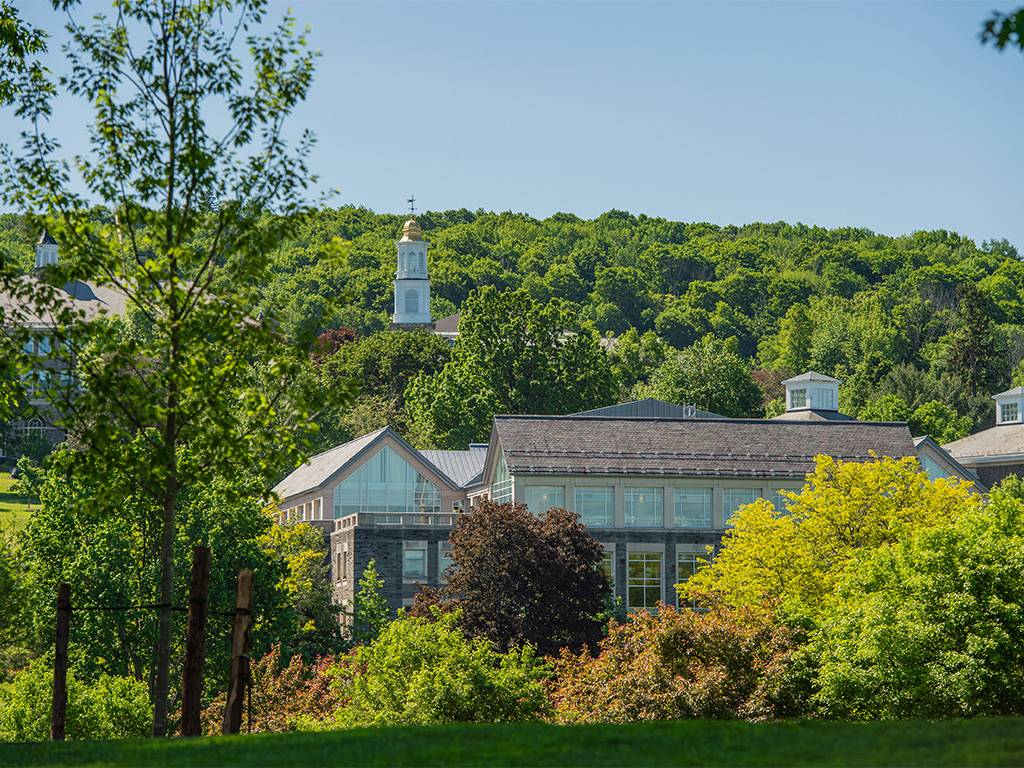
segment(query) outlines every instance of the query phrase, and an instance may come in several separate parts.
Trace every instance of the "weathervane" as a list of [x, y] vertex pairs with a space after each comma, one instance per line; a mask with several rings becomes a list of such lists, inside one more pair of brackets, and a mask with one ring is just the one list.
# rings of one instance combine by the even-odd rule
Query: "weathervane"
[[407, 202], [410, 207], [410, 212], [414, 217], [415, 211], [415, 196], [411, 195]]

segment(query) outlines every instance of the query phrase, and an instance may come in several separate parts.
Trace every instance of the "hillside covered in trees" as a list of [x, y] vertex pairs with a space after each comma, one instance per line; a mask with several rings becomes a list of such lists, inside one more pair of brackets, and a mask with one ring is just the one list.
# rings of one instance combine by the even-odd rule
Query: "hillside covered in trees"
[[[647, 394], [695, 404], [737, 417], [778, 413], [781, 378], [810, 368], [842, 379], [841, 409], [863, 418], [909, 420], [915, 429], [946, 441], [991, 422], [991, 395], [1024, 378], [1024, 267], [1015, 248], [1006, 241], [975, 242], [950, 231], [933, 231], [891, 238], [858, 228], [829, 229], [781, 223], [734, 226], [677, 222], [612, 210], [590, 221], [563, 212], [542, 220], [523, 214], [460, 210], [422, 213], [418, 217], [428, 241], [433, 317], [463, 312], [463, 337], [453, 350], [429, 334], [389, 332], [396, 238], [405, 216], [346, 207], [314, 211], [273, 256], [273, 275], [254, 310], [275, 318], [297, 343], [309, 343], [327, 332], [328, 348], [317, 352], [324, 383], [354, 377], [363, 395], [345, 414], [325, 414], [323, 441], [339, 440], [388, 420], [421, 445], [453, 446], [484, 436], [491, 409], [556, 412]], [[0, 248], [29, 262], [31, 237], [16, 216], [5, 216]], [[563, 349], [566, 330], [582, 336], [574, 354]], [[474, 401], [439, 421], [437, 414], [459, 399]], [[556, 395], [555, 387], [587, 389], [580, 397]], [[537, 336], [541, 327], [556, 328], [547, 345]], [[496, 321], [466, 324], [467, 313], [483, 319], [490, 313]], [[431, 402], [428, 388], [446, 397], [445, 403]], [[523, 394], [532, 381], [541, 394]], [[533, 375], [542, 363], [552, 371]], [[477, 396], [490, 385], [493, 397]], [[520, 328], [507, 319], [524, 317]]]

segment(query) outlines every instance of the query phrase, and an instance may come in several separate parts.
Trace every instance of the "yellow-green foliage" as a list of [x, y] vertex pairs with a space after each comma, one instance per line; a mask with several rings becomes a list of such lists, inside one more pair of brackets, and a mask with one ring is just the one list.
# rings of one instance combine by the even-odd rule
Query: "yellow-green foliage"
[[982, 501], [968, 483], [943, 479], [930, 481], [913, 457], [897, 460], [886, 458], [870, 462], [845, 462], [821, 455], [800, 494], [789, 494], [788, 510], [777, 510], [764, 499], [741, 508], [734, 516], [717, 557], [680, 588], [685, 595], [737, 607], [766, 605], [782, 609], [787, 615], [814, 617], [820, 609], [822, 596], [832, 593], [836, 580], [858, 549], [875, 547], [896, 541], [909, 531], [950, 521], [978, 509]]

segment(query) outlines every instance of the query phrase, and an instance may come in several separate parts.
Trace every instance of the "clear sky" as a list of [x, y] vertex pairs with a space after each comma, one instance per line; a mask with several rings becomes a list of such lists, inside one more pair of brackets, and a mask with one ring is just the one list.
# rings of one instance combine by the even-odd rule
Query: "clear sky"
[[[295, 116], [293, 126], [312, 128], [320, 138], [313, 163], [325, 186], [340, 190], [334, 202], [362, 204], [379, 211], [399, 211], [411, 192], [425, 209], [474, 208], [523, 211], [542, 217], [563, 210], [590, 218], [611, 207], [681, 220], [729, 224], [783, 220], [828, 226], [864, 226], [890, 235], [935, 228], [955, 229], [978, 240], [1006, 237], [1024, 250], [1024, 191], [1018, 182], [1024, 109], [1024, 56], [981, 47], [976, 33], [991, 7], [1010, 9], [1018, 2], [813, 3], [499, 2], [351, 2], [307, 0], [290, 4], [300, 21], [312, 25], [311, 43], [323, 52], [311, 97]], [[81, 149], [87, 111], [79, 104], [61, 103], [55, 131], [70, 149]], [[28, 20], [54, 31], [57, 19], [41, 0], [17, 0]], [[9, 117], [0, 127], [0, 141], [13, 139]], [[60, 70], [58, 35], [52, 66]]]

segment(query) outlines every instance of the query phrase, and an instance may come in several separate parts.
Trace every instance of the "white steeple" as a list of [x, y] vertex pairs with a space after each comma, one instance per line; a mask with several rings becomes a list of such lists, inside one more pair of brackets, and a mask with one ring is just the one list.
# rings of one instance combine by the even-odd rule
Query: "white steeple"
[[429, 243], [423, 239], [420, 226], [413, 215], [404, 225], [401, 239], [397, 243], [397, 269], [394, 283], [394, 303], [393, 324], [397, 326], [420, 325], [431, 325], [430, 304], [430, 283], [427, 271], [427, 251]]
[[49, 265], [56, 265], [58, 261], [58, 246], [56, 242], [46, 229], [44, 229], [35, 247], [35, 268], [40, 269]]

